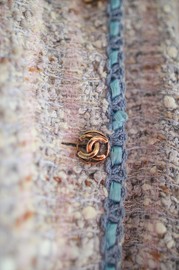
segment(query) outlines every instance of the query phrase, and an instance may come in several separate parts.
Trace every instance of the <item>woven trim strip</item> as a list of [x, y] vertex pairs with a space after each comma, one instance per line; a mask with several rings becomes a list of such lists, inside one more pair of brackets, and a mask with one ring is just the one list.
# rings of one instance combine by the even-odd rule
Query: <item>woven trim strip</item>
[[122, 223], [124, 216], [124, 208], [123, 203], [125, 195], [124, 181], [126, 177], [125, 166], [126, 155], [125, 148], [125, 144], [126, 136], [124, 127], [127, 116], [125, 112], [125, 94], [124, 96], [125, 88], [123, 50], [123, 41], [122, 32], [123, 28], [122, 23], [123, 14], [122, 9], [122, 0], [109, 0], [108, 8], [109, 26], [108, 49], [107, 51], [108, 55], [108, 74], [107, 78], [108, 94], [109, 108], [110, 130], [114, 131], [110, 137], [111, 153], [106, 163], [107, 178], [106, 185], [109, 195], [105, 202], [105, 215], [103, 216], [102, 223], [104, 231], [104, 235], [102, 245], [103, 262], [101, 268], [104, 270], [113, 270], [120, 269], [121, 261], [121, 245], [123, 237], [123, 227]]

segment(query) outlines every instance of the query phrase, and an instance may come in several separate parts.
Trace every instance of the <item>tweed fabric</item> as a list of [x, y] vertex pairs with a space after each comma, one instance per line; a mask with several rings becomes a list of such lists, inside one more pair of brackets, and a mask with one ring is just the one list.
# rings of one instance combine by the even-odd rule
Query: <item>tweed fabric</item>
[[128, 150], [127, 169], [128, 178], [126, 183], [127, 193], [125, 204], [126, 215], [124, 224], [125, 230], [125, 240], [123, 246], [123, 259], [122, 270], [132, 269], [136, 270], [141, 269], [151, 269], [174, 270], [178, 269], [178, 214], [177, 205], [179, 190], [178, 181], [179, 177], [178, 170], [179, 161], [178, 156], [178, 114], [179, 110], [178, 99], [178, 65], [179, 61], [178, 46], [178, 38], [179, 34], [178, 27], [179, 2], [174, 0], [171, 1], [159, 0], [148, 1], [138, 0], [133, 1], [125, 0], [125, 44], [126, 88], [127, 110], [129, 118], [126, 129], [128, 134], [127, 146]]
[[100, 244], [102, 233], [99, 223], [101, 216], [104, 212], [103, 203], [108, 194], [104, 185], [106, 176], [104, 165], [96, 166], [91, 166], [81, 163], [77, 157], [75, 147], [63, 145], [62, 142], [76, 143], [80, 134], [89, 129], [97, 129], [109, 135], [107, 113], [108, 103], [106, 96], [106, 4], [102, 2], [97, 4], [87, 5], [81, 0], [46, 1], [42, 0], [18, 0], [16, 1], [0, 1], [1, 45], [0, 76], [1, 98], [0, 96], [1, 139], [0, 190], [1, 194], [0, 199], [0, 269], [26, 270], [98, 269], [101, 261]]

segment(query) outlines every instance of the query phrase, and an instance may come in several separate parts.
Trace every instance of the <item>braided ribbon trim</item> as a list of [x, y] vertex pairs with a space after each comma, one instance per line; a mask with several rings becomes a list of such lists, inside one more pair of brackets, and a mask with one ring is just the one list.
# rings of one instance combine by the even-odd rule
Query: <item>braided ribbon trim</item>
[[107, 51], [108, 55], [108, 74], [107, 79], [108, 93], [109, 109], [110, 129], [113, 131], [110, 137], [111, 152], [109, 157], [106, 162], [107, 179], [106, 184], [108, 191], [108, 197], [105, 202], [105, 214], [102, 219], [102, 224], [104, 231], [104, 236], [102, 242], [102, 248], [103, 260], [101, 269], [106, 270], [115, 270], [121, 268], [121, 248], [123, 237], [123, 227], [122, 223], [124, 216], [124, 208], [123, 203], [125, 195], [124, 181], [126, 177], [125, 164], [126, 159], [125, 144], [126, 136], [124, 127], [127, 116], [125, 112], [125, 88], [123, 46], [122, 29], [123, 31], [122, 20], [123, 15], [122, 8], [122, 0], [109, 0], [108, 8], [109, 26], [108, 49]]

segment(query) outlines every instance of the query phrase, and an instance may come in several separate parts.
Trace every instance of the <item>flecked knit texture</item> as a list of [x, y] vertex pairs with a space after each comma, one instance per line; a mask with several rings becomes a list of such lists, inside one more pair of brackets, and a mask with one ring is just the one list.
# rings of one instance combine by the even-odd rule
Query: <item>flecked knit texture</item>
[[123, 260], [122, 269], [126, 270], [130, 269], [135, 270], [143, 269], [166, 270], [175, 270], [179, 269], [178, 258], [179, 251], [178, 230], [179, 226], [178, 219], [179, 173], [178, 167], [179, 165], [179, 135], [178, 131], [179, 115], [179, 87], [178, 83], [179, 75], [179, 29], [178, 25], [179, 17], [179, 2], [175, 0], [168, 1], [164, 0], [153, 0], [149, 1], [137, 0], [131, 1], [125, 0], [125, 48], [126, 86], [127, 110], [129, 117], [127, 124], [127, 131], [128, 135], [127, 146], [128, 150], [127, 169], [128, 178], [126, 184], [127, 192], [127, 196], [125, 204], [126, 216], [124, 225], [125, 227], [125, 239], [123, 247]]
[[1, 90], [0, 103], [1, 111], [0, 115], [1, 123], [0, 141], [1, 145], [0, 177], [0, 270], [23, 270], [98, 269], [101, 261], [100, 242], [103, 233], [99, 225], [100, 217], [104, 213], [103, 202], [108, 194], [104, 185], [106, 176], [103, 164], [96, 166], [83, 165], [76, 156], [75, 147], [63, 145], [62, 142], [76, 142], [83, 131], [94, 128], [108, 134], [108, 119], [106, 115], [108, 104], [106, 97], [106, 3], [101, 1], [88, 6], [81, 0], [55, 0], [51, 1], [37, 0], [16, 0], [14, 1], [0, 1], [1, 44], [0, 75], [0, 84]]
[[[0, 135], [0, 247], [0, 270], [36, 270], [83, 269], [98, 270], [102, 259], [100, 254], [99, 243], [103, 234], [98, 222], [104, 213], [103, 202], [107, 196], [118, 202], [121, 194], [117, 179], [108, 192], [104, 185], [106, 177], [104, 166], [92, 168], [78, 164], [73, 147], [67, 148], [61, 146], [61, 140], [75, 141], [83, 129], [99, 126], [104, 133], [111, 135], [107, 128], [108, 120], [105, 114], [108, 109], [105, 84], [106, 74], [106, 2], [102, 1], [87, 6], [80, 0], [0, 0], [0, 40], [1, 45], [0, 72], [0, 118], [1, 122]], [[125, 0], [125, 17], [124, 21], [125, 33], [126, 76], [127, 88], [126, 94], [129, 119], [127, 124], [128, 144], [128, 157], [127, 162], [128, 178], [126, 183], [127, 195], [125, 206], [126, 216], [124, 221], [125, 239], [123, 246], [123, 256], [122, 269], [127, 270], [149, 269], [158, 270], [178, 270], [178, 256], [179, 252], [178, 231], [179, 152], [178, 145], [179, 99], [178, 95], [179, 69], [179, 26], [178, 22], [179, 6], [178, 0]], [[116, 234], [116, 227], [114, 223], [108, 223], [107, 244], [110, 246]], [[111, 53], [109, 65], [114, 65], [118, 61], [116, 53]], [[114, 82], [112, 86], [114, 96], [118, 95], [120, 91]], [[116, 129], [117, 119], [125, 119], [120, 113], [115, 118], [113, 125]], [[107, 265], [105, 270], [115, 270], [115, 266]], [[113, 0], [113, 7], [118, 9], [118, 1]], [[74, 201], [77, 191], [79, 196]], [[111, 137], [113, 143], [116, 139]]]

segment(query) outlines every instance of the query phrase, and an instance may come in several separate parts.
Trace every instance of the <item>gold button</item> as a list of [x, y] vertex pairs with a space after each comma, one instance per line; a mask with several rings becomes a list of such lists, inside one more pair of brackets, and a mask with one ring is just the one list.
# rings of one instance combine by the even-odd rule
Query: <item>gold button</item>
[[79, 140], [77, 144], [77, 156], [83, 161], [87, 163], [90, 163], [95, 164], [104, 161], [107, 157], [109, 153], [110, 147], [109, 140], [102, 132], [95, 130], [90, 130], [88, 131], [87, 131], [79, 137]]

